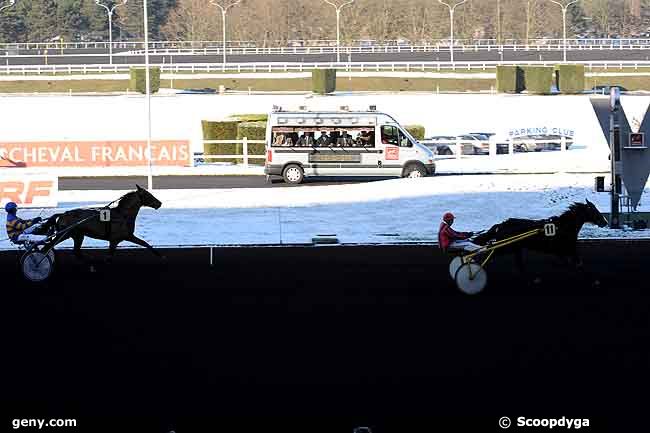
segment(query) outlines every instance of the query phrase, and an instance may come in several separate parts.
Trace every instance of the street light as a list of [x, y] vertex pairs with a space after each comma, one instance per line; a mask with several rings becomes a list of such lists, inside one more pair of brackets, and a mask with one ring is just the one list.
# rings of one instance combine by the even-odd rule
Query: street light
[[145, 109], [147, 117], [147, 126], [148, 130], [147, 137], [147, 150], [146, 150], [148, 161], [148, 190], [153, 190], [152, 162], [151, 143], [151, 129], [152, 131], [151, 122], [151, 96], [150, 81], [149, 54], [148, 31], [148, 0], [143, 0], [144, 29], [145, 49], [145, 84], [146, 88]]
[[222, 6], [219, 2], [219, 0], [210, 0], [211, 4], [215, 5], [221, 9], [222, 17], [223, 44], [223, 64], [226, 65], [226, 44], [227, 46], [226, 39], [226, 14], [229, 8], [235, 6], [241, 2], [241, 0], [236, 0], [232, 1], [226, 6]]
[[563, 18], [563, 61], [566, 62], [567, 60], [567, 47], [566, 24], [566, 16], [568, 7], [580, 0], [574, 0], [570, 1], [565, 5], [559, 1], [553, 0], [549, 0], [558, 5], [562, 8]]
[[342, 8], [346, 6], [351, 5], [355, 0], [348, 0], [340, 5], [335, 4], [333, 1], [327, 0], [323, 0], [328, 4], [334, 7], [336, 11], [337, 29], [337, 63], [340, 63], [340, 16]]
[[122, 3], [115, 3], [112, 7], [99, 3], [103, 0], [95, 0], [96, 4], [106, 9], [108, 17], [109, 25], [109, 63], [113, 65], [112, 54], [113, 50], [112, 37], [112, 19], [114, 11], [118, 7], [126, 4], [128, 0], [122, 0]]
[[10, 3], [4, 6], [0, 6], [0, 13], [3, 10], [12, 6], [15, 4], [16, 0], [8, 0], [9, 2]]
[[455, 8], [467, 2], [468, 0], [457, 1], [453, 6], [445, 1], [441, 0], [437, 0], [442, 4], [449, 8], [450, 18], [450, 50], [451, 62], [454, 63], [454, 16]]

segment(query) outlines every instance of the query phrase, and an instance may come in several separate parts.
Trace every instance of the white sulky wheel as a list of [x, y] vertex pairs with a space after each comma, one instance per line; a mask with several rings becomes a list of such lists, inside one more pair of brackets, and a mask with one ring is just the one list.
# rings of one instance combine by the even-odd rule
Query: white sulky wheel
[[463, 265], [462, 257], [460, 256], [456, 256], [451, 262], [449, 266], [449, 272], [452, 279], [455, 279], [456, 273], [459, 268]]
[[[50, 254], [46, 255], [39, 251], [34, 251], [25, 255], [22, 260], [21, 265], [23, 274], [27, 280], [34, 282], [41, 282], [49, 278], [53, 270], [53, 262]], [[53, 258], [53, 253], [51, 252]]]
[[484, 289], [487, 283], [487, 274], [484, 269], [477, 263], [470, 262], [463, 265], [456, 271], [455, 279], [457, 287], [464, 293], [472, 295], [479, 293]]

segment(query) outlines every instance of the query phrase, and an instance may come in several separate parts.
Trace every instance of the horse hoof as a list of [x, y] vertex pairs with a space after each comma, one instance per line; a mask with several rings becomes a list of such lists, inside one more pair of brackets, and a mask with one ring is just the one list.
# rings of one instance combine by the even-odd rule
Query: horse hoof
[[95, 273], [96, 271], [95, 267], [92, 264], [89, 269], [90, 271], [90, 273]]
[[601, 284], [599, 280], [595, 280], [594, 282], [593, 280], [592, 287], [595, 288], [599, 288]]
[[533, 284], [537, 285], [541, 284], [542, 280], [540, 277], [536, 277], [533, 281]]

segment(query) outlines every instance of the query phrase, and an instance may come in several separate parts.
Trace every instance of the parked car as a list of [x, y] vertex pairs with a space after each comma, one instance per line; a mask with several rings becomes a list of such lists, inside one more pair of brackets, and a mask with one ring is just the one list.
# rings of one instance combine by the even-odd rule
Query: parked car
[[483, 135], [477, 134], [468, 134], [464, 135], [461, 135], [456, 138], [460, 141], [462, 150], [462, 154], [466, 154], [483, 155], [489, 154], [490, 145], [489, 142], [489, 138]]
[[[562, 137], [557, 135], [533, 135], [535, 136], [522, 137], [518, 138], [514, 145], [514, 150], [517, 152], [529, 152], [534, 151], [536, 152], [561, 150]], [[568, 150], [572, 143], [571, 139], [566, 139], [566, 146]]]
[[599, 85], [592, 87], [591, 92], [592, 93], [608, 95], [613, 87], [618, 87], [621, 92], [626, 92], [629, 90], [622, 86], [616, 85]]
[[426, 146], [437, 154], [440, 155], [453, 155], [454, 153], [451, 147], [456, 140], [456, 136], [433, 136], [420, 141], [420, 143]]

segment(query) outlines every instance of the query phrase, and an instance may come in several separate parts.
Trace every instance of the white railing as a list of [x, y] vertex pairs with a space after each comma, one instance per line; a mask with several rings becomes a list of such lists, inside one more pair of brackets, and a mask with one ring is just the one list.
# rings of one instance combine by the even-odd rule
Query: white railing
[[[503, 47], [551, 47], [565, 44], [562, 38], [535, 38], [530, 40], [504, 39], [499, 43], [494, 39], [455, 39], [453, 44], [457, 47], [489, 47], [493, 50]], [[54, 41], [41, 43], [0, 43], [0, 51], [9, 50], [85, 50], [108, 49], [109, 42], [67, 42]], [[231, 48], [258, 48], [299, 49], [329, 47], [335, 47], [336, 40], [292, 40], [288, 41], [268, 41], [264, 43], [253, 41], [228, 41], [227, 45]], [[397, 48], [449, 46], [449, 39], [423, 40], [419, 41], [393, 40], [380, 41], [372, 40], [354, 40], [350, 43], [346, 43], [346, 48], [371, 48], [392, 47]], [[650, 38], [600, 38], [578, 39], [567, 39], [568, 47], [627, 47], [650, 46]], [[222, 46], [222, 41], [153, 41], [149, 43], [150, 49], [194, 49], [213, 48]], [[117, 41], [113, 43], [114, 49], [127, 49], [136, 50], [144, 48], [144, 41]]]
[[[226, 73], [308, 72], [314, 69], [335, 69], [345, 72], [451, 72], [460, 73], [470, 71], [494, 71], [498, 65], [541, 66], [553, 66], [562, 62], [554, 61], [496, 61], [492, 62], [355, 62], [345, 63], [325, 62], [309, 63], [284, 62], [262, 63], [173, 63], [151, 64], [161, 68], [161, 73], [168, 74]], [[0, 75], [36, 75], [47, 74], [60, 75], [109, 73], [118, 74], [127, 74], [131, 67], [144, 67], [144, 64], [92, 64], [90, 65], [10, 65], [0, 66]], [[640, 68], [650, 68], [650, 61], [585, 61], [572, 63], [584, 64], [587, 72], [597, 69], [626, 69], [632, 72]]]
[[266, 160], [266, 154], [249, 154], [248, 144], [262, 144], [266, 143], [265, 140], [250, 140], [245, 136], [242, 140], [204, 140], [202, 144], [242, 144], [242, 154], [212, 154], [206, 155], [204, 154], [194, 155], [193, 159], [195, 163], [198, 159], [199, 161], [233, 159], [242, 159], [244, 168], [248, 170], [249, 164], [249, 160], [254, 159], [259, 159]]
[[[480, 149], [482, 154], [487, 147], [489, 156], [494, 156], [498, 155], [498, 147], [508, 145], [508, 150], [507, 154], [511, 155], [517, 152], [525, 152], [547, 150], [548, 145], [557, 145], [559, 142], [559, 150], [563, 152], [567, 151], [573, 143], [573, 139], [565, 137], [559, 137], [556, 139], [548, 139], [544, 140], [536, 139], [532, 138], [509, 138], [505, 143], [498, 143], [494, 141], [486, 141], [476, 140], [475, 142], [470, 140], [459, 138], [452, 140], [423, 140], [421, 143], [430, 148], [435, 147], [440, 151], [440, 149], [446, 147], [452, 151], [454, 157], [458, 159], [465, 155], [469, 154], [463, 153], [463, 149], [469, 147], [474, 147]], [[470, 154], [477, 154], [473, 150]]]

